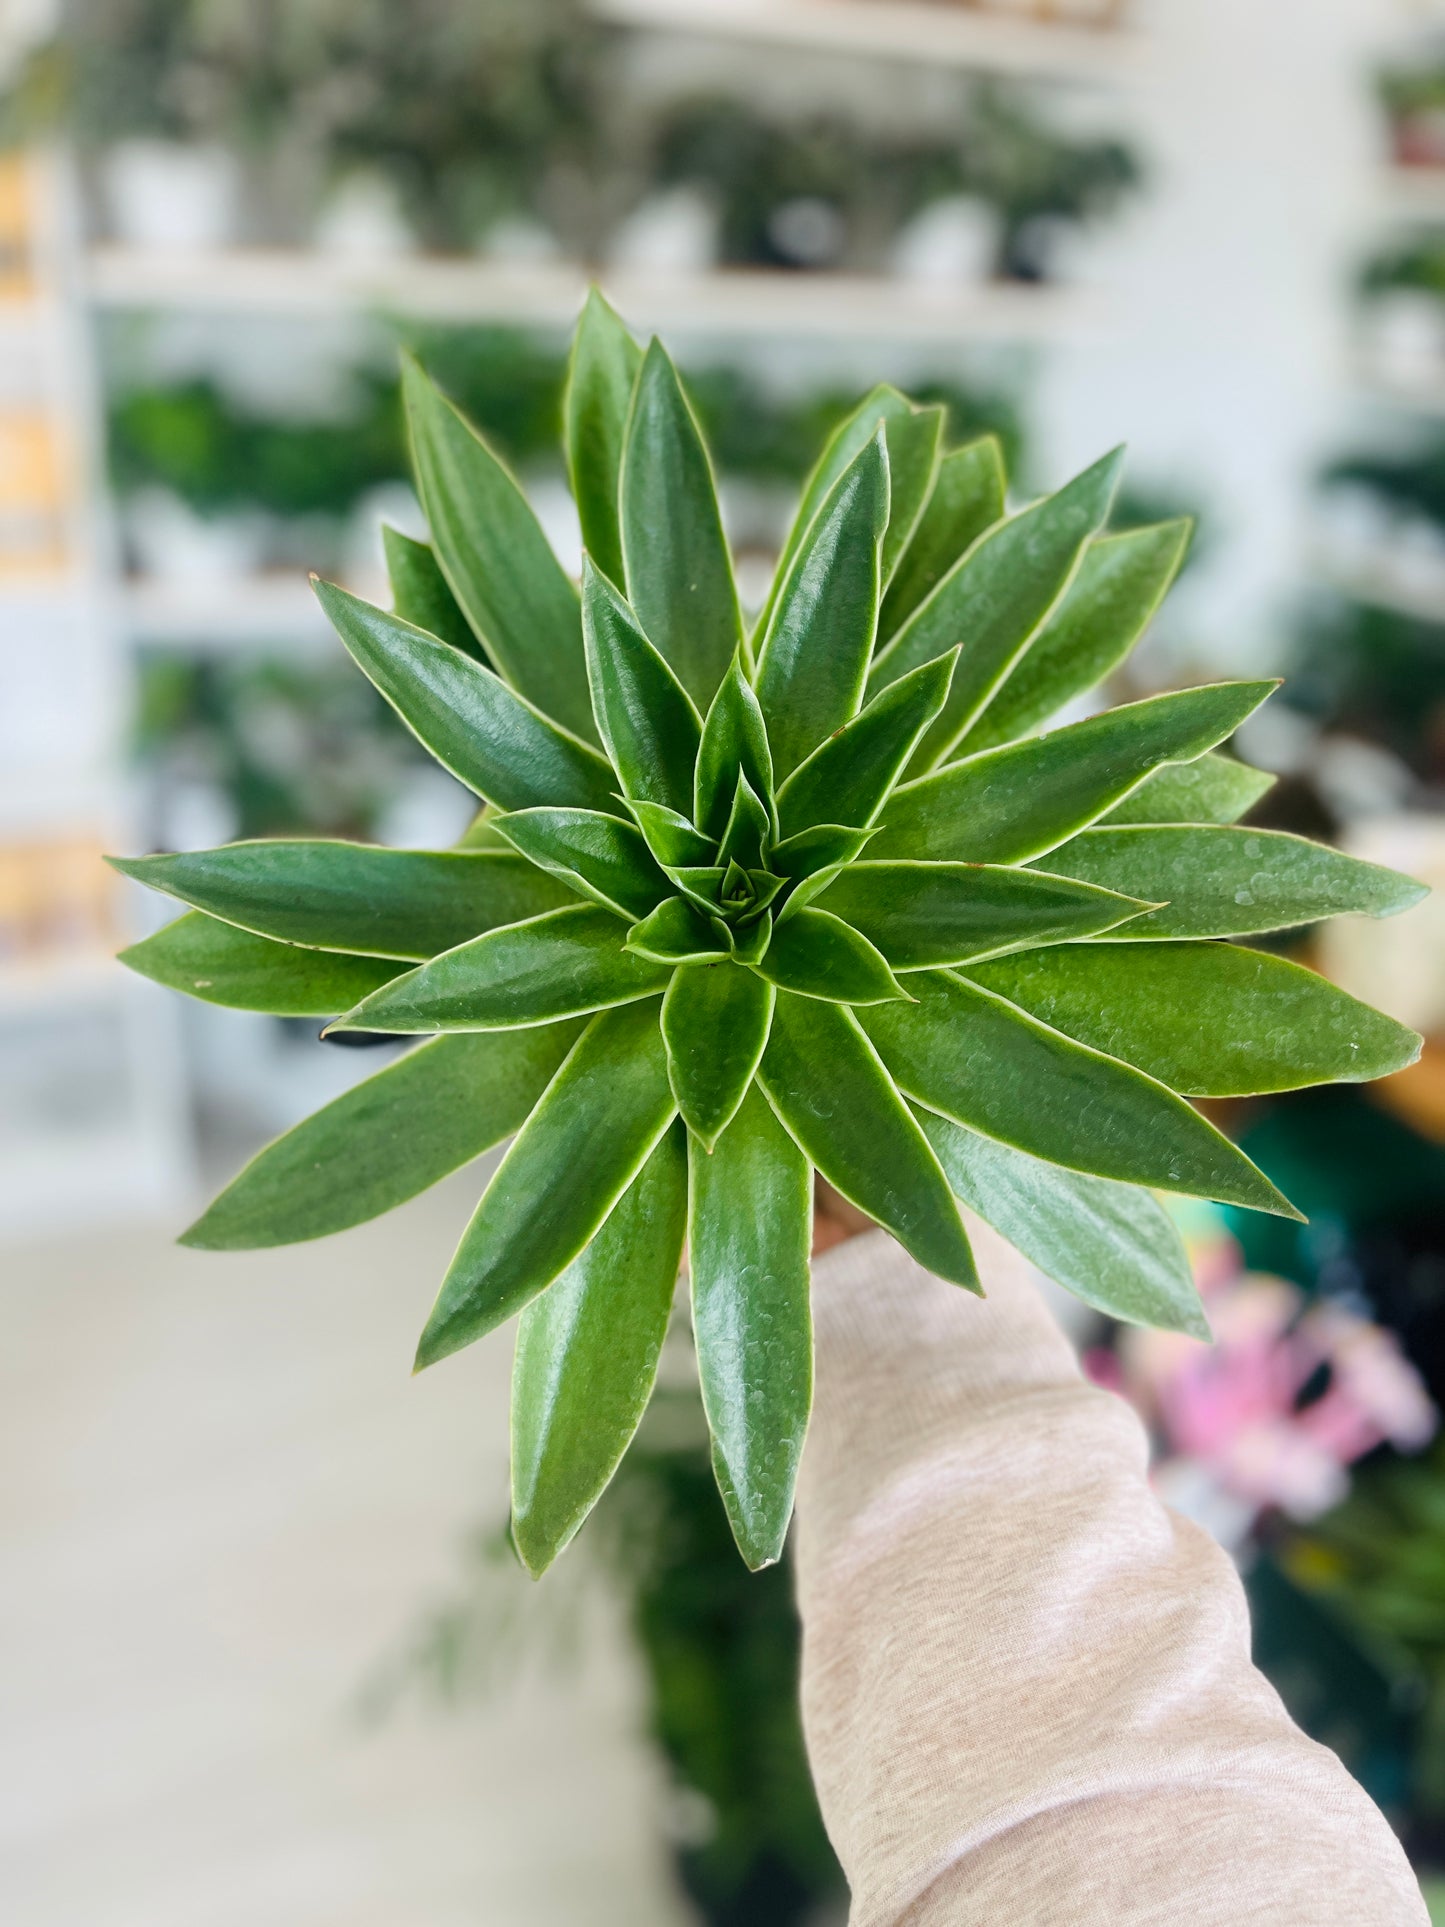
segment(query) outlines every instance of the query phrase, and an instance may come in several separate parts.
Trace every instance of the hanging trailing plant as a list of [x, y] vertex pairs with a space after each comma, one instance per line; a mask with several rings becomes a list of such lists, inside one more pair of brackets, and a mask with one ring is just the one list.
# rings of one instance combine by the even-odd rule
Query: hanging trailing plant
[[1152, 1186], [1296, 1217], [1285, 1197], [1186, 1100], [1377, 1075], [1410, 1061], [1417, 1037], [1285, 959], [1220, 942], [1350, 911], [1389, 915], [1422, 894], [1411, 880], [1292, 836], [1236, 826], [1270, 779], [1215, 752], [1274, 685], [1239, 681], [1158, 696], [1038, 735], [1029, 733], [1114, 668], [1141, 635], [1181, 560], [1187, 524], [1105, 533], [1121, 457], [1110, 453], [1056, 493], [1009, 515], [996, 443], [941, 449], [942, 411], [876, 388], [834, 432], [807, 483], [764, 610], [744, 625], [704, 442], [669, 357], [656, 341], [644, 353], [595, 294], [577, 332], [566, 402], [566, 452], [588, 554], [578, 591], [505, 468], [415, 363], [403, 380], [416, 475], [432, 543], [389, 535], [393, 612], [320, 582], [317, 594], [351, 655], [430, 752], [486, 803], [463, 848], [442, 852], [275, 840], [117, 865], [192, 909], [124, 956], [142, 973], [224, 1005], [333, 1018], [330, 1029], [433, 1037], [263, 1150], [184, 1236], [192, 1246], [245, 1249], [317, 1237], [378, 1215], [515, 1133], [449, 1268], [416, 1356], [427, 1367], [520, 1313], [513, 1395], [513, 1536], [534, 1573], [565, 1547], [613, 1473], [649, 1399], [686, 1238], [697, 1356], [718, 1481], [743, 1557], [761, 1567], [782, 1549], [811, 1398], [809, 1239], [814, 1169], [940, 1277], [980, 1290], [960, 1200], [1081, 1297], [1122, 1317], [1205, 1334], [1188, 1262]]

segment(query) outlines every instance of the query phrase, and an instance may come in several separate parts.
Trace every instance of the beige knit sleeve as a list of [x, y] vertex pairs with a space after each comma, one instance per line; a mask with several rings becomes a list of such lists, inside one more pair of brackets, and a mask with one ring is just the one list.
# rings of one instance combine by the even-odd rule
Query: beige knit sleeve
[[1426, 1927], [1426, 1913], [1405, 1857], [1384, 1819], [1331, 1754], [1302, 1736], [1251, 1661], [1245, 1599], [1232, 1565], [1205, 1534], [1162, 1507], [1148, 1488], [1144, 1431], [1122, 1400], [1088, 1386], [1018, 1258], [984, 1227], [972, 1226], [989, 1295], [985, 1303], [924, 1273], [877, 1231], [837, 1248], [816, 1263], [817, 1402], [801, 1480], [798, 1535], [805, 1727], [825, 1820], [852, 1886], [855, 1927]]

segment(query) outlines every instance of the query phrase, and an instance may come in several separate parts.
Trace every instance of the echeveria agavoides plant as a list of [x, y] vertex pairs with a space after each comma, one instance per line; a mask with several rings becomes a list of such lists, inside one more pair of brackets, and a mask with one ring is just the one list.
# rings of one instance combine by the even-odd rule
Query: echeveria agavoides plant
[[1184, 523], [1106, 534], [1119, 453], [1011, 514], [996, 443], [941, 448], [942, 412], [878, 387], [836, 430], [808, 481], [765, 607], [750, 626], [740, 608], [708, 455], [672, 362], [656, 341], [644, 352], [595, 294], [573, 345], [565, 446], [587, 554], [579, 588], [558, 563], [513, 477], [417, 366], [405, 370], [405, 401], [429, 545], [387, 531], [393, 613], [322, 582], [316, 592], [347, 649], [417, 737], [485, 806], [459, 848], [428, 852], [287, 839], [123, 862], [119, 867], [192, 908], [124, 957], [146, 975], [221, 1005], [332, 1020], [329, 1028], [430, 1038], [281, 1137], [241, 1172], [184, 1238], [206, 1249], [253, 1248], [319, 1237], [381, 1214], [515, 1133], [459, 1245], [419, 1344], [418, 1366], [433, 1364], [520, 1312], [513, 1389], [513, 1530], [522, 1559], [539, 1573], [566, 1544], [606, 1485], [648, 1404], [686, 1242], [696, 1351], [720, 1488], [743, 1556], [756, 1567], [780, 1555], [811, 1401], [810, 1220], [814, 1169], [940, 1277], [979, 1290], [961, 1202], [1082, 1299], [1124, 1318], [1207, 1334], [1180, 1241], [1152, 1187], [1297, 1216], [1269, 1180], [1186, 1101], [1377, 1076], [1412, 1060], [1416, 1036], [1284, 958], [1228, 942], [1347, 911], [1389, 915], [1421, 894], [1413, 881], [1294, 836], [1237, 826], [1270, 779], [1217, 750], [1274, 686], [1258, 680], [1184, 689], [1034, 733], [1117, 666], [1142, 634], [1182, 558]]

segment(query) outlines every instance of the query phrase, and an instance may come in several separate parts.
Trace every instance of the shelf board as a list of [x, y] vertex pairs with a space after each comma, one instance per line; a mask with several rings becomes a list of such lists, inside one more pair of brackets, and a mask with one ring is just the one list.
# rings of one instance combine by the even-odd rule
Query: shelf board
[[1445, 167], [1391, 165], [1383, 173], [1383, 197], [1391, 212], [1400, 217], [1445, 219]]
[[335, 638], [303, 573], [279, 573], [196, 584], [155, 579], [132, 579], [122, 587], [121, 624], [132, 642], [181, 645], [202, 653], [252, 644], [288, 644], [322, 645]]
[[1365, 362], [1357, 370], [1357, 385], [1364, 394], [1376, 401], [1422, 415], [1445, 416], [1445, 376], [1432, 381], [1420, 381], [1387, 375]]
[[592, 0], [592, 10], [605, 19], [630, 26], [689, 32], [900, 61], [1088, 82], [1128, 80], [1144, 69], [1148, 43], [1134, 31], [1083, 22], [1049, 22], [980, 7], [925, 0]]
[[1417, 620], [1445, 626], [1445, 566], [1441, 567], [1437, 580], [1425, 579], [1422, 575], [1402, 580], [1398, 567], [1386, 559], [1370, 564], [1354, 563], [1341, 565], [1322, 553], [1317, 556], [1316, 573], [1330, 587], [1353, 601]]
[[[571, 327], [592, 276], [575, 263], [517, 264], [472, 259], [405, 256], [363, 261], [303, 251], [245, 250], [166, 252], [105, 247], [91, 253], [90, 296], [103, 307], [296, 316], [368, 309], [463, 321], [495, 321]], [[684, 274], [626, 271], [600, 276], [610, 299], [636, 325], [710, 334], [834, 339], [1033, 340], [1094, 334], [1107, 323], [1111, 304], [1098, 290], [1012, 284], [942, 287], [904, 283], [882, 276], [741, 270]]]

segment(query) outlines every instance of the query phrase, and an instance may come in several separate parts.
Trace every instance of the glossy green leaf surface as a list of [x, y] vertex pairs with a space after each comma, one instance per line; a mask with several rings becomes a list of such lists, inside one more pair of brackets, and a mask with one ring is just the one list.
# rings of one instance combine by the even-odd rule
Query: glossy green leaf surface
[[484, 931], [572, 903], [572, 892], [513, 853], [406, 851], [321, 839], [274, 839], [225, 845], [214, 850], [111, 860], [117, 870], [213, 916], [284, 943], [389, 958], [426, 959]]
[[702, 1395], [712, 1438], [715, 1473], [737, 1544], [750, 1568], [757, 1570], [781, 1557], [811, 1405], [813, 1369], [809, 1274], [812, 1192], [810, 1167], [755, 1086], [709, 1156], [694, 1140], [689, 1144], [691, 1191], [689, 1239], [694, 1335]]
[[910, 979], [919, 1007], [869, 1010], [862, 1020], [900, 1090], [916, 1102], [965, 1126], [1069, 1169], [1297, 1217], [1297, 1213], [1256, 1167], [1180, 1097], [1142, 1073], [1051, 1030], [997, 996], [955, 976], [935, 972]]
[[981, 1289], [960, 1215], [940, 1165], [857, 1018], [847, 1007], [781, 992], [758, 1080], [779, 1118], [809, 1160], [838, 1191], [899, 1240], [917, 1261], [943, 1278], [975, 1290]]
[[662, 989], [667, 977], [659, 967], [623, 948], [624, 930], [614, 914], [591, 904], [578, 904], [494, 931], [436, 957], [372, 994], [329, 1028], [336, 1030], [417, 1033], [445, 1030], [489, 1030], [551, 1022], [646, 997]]
[[643, 354], [624, 324], [596, 288], [590, 289], [570, 352], [564, 402], [564, 444], [572, 492], [577, 505], [584, 547], [598, 568], [615, 583], [624, 579], [619, 503], [622, 456], [634, 388]]
[[816, 824], [775, 845], [769, 855], [770, 866], [780, 875], [799, 880], [811, 877], [821, 870], [838, 868], [855, 861], [876, 833], [834, 824]]
[[743, 775], [756, 795], [770, 802], [774, 791], [773, 768], [766, 727], [756, 694], [744, 673], [740, 656], [735, 657], [708, 711], [697, 755], [692, 820], [705, 835], [720, 839], [726, 827], [736, 792], [737, 777]]
[[455, 597], [489, 657], [511, 686], [555, 721], [583, 737], [595, 740], [584, 667], [577, 591], [555, 557], [541, 527], [517, 483], [477, 431], [441, 393], [413, 360], [403, 363], [403, 396], [417, 485], [440, 565]]
[[983, 437], [945, 455], [938, 466], [935, 483], [916, 528], [893, 569], [880, 614], [878, 646], [883, 647], [962, 556], [985, 531], [1004, 518], [1006, 486], [1001, 449], [995, 437]]
[[850, 1004], [869, 1004], [908, 996], [875, 946], [835, 915], [816, 908], [806, 908], [775, 925], [771, 944], [757, 968], [775, 985], [803, 996], [828, 999]]
[[595, 812], [558, 809], [534, 809], [502, 815], [496, 819], [497, 834], [529, 860], [572, 889], [631, 921], [647, 916], [670, 892], [671, 886], [654, 859], [641, 832], [633, 824]]
[[961, 643], [964, 647], [944, 707], [914, 756], [915, 775], [943, 760], [976, 719], [1067, 588], [1084, 547], [1106, 520], [1122, 463], [1122, 451], [1115, 450], [1060, 490], [995, 527], [975, 544], [919, 606], [877, 660], [870, 685], [871, 692]]
[[502, 1323], [554, 1281], [585, 1249], [652, 1153], [675, 1114], [658, 1017], [658, 999], [596, 1016], [587, 1027], [508, 1149], [460, 1243], [418, 1347], [417, 1369], [433, 1364]]
[[254, 1157], [180, 1240], [189, 1246], [219, 1250], [264, 1248], [320, 1238], [375, 1218], [421, 1192], [520, 1128], [582, 1030], [579, 1022], [549, 1027], [496, 1035], [447, 1037], [419, 1046], [304, 1119]]
[[908, 413], [890, 417], [882, 424], [887, 453], [890, 482], [890, 509], [882, 545], [881, 572], [884, 587], [890, 582], [918, 527], [924, 508], [930, 499], [939, 473], [945, 410], [937, 405], [918, 407], [911, 404]]
[[673, 1093], [686, 1126], [710, 1151], [737, 1111], [757, 1069], [770, 1030], [775, 997], [774, 987], [753, 971], [733, 961], [716, 961], [677, 968], [663, 1000], [662, 1027]]
[[673, 895], [626, 933], [628, 952], [661, 964], [673, 965], [702, 961], [707, 962], [731, 954], [726, 929], [717, 918], [708, 916], [698, 906]]
[[687, 1221], [688, 1183], [686, 1140], [676, 1126], [666, 1133], [592, 1241], [555, 1282], [521, 1311], [514, 1357], [511, 1405], [512, 1533], [519, 1554], [533, 1577], [539, 1577], [571, 1540], [614, 1474], [649, 1402], [668, 1325]]
[[881, 544], [889, 515], [889, 471], [881, 429], [842, 474], [797, 548], [760, 644], [756, 688], [767, 726], [775, 774], [781, 780], [858, 712], [876, 634], [881, 578]]
[[1171, 693], [1121, 707], [1044, 735], [994, 749], [949, 765], [896, 791], [887, 806], [887, 825], [871, 854], [957, 859], [983, 863], [1015, 863], [1038, 857], [1095, 820], [1161, 764], [1195, 758], [1228, 736], [1277, 686], [1272, 682], [1221, 684]]
[[1207, 1340], [1211, 1334], [1183, 1243], [1168, 1214], [1150, 1192], [1063, 1169], [922, 1109], [916, 1114], [957, 1195], [1039, 1269], [1089, 1304], [1113, 1317]]
[[1107, 824], [1189, 823], [1233, 823], [1273, 788], [1276, 778], [1223, 754], [1208, 754], [1191, 763], [1162, 766], [1100, 819]]
[[1025, 870], [954, 863], [862, 861], [846, 867], [820, 899], [820, 907], [840, 917], [869, 940], [898, 972], [958, 963], [1030, 945], [1051, 944], [1098, 934], [1139, 913], [1141, 906], [1127, 898]]
[[1192, 524], [1185, 519], [1093, 539], [1084, 550], [1077, 572], [1063, 598], [960, 743], [959, 753], [973, 753], [1027, 734], [1073, 699], [1092, 689], [1121, 664], [1142, 637], [1174, 579], [1187, 550]]
[[1065, 945], [972, 966], [967, 976], [1065, 1034], [1141, 1069], [1184, 1095], [1224, 1097], [1291, 1089], [1329, 1081], [1357, 1081], [1391, 1074], [1415, 1060], [1421, 1044], [1415, 1032], [1356, 1000], [1315, 973], [1274, 955], [1220, 943], [1163, 943]]
[[405, 622], [485, 662], [485, 652], [446, 581], [431, 545], [414, 539], [385, 524], [382, 533], [385, 562], [393, 599], [393, 613]]
[[868, 826], [874, 822], [925, 730], [944, 705], [956, 657], [955, 651], [900, 678], [877, 694], [855, 718], [808, 757], [781, 788], [777, 805], [782, 835], [787, 839], [818, 823]]
[[558, 727], [481, 664], [334, 585], [318, 581], [313, 584], [322, 607], [354, 660], [425, 748], [467, 787], [504, 810], [553, 805], [614, 810], [615, 776], [605, 759], [579, 738]]
[[700, 711], [705, 713], [743, 638], [741, 618], [709, 460], [697, 425], [670, 358], [655, 339], [646, 351], [634, 393], [621, 475], [621, 527], [627, 597], [647, 637], [670, 665]]
[[582, 599], [588, 673], [600, 733], [628, 799], [661, 805], [685, 816], [692, 806], [694, 770], [701, 736], [701, 719], [677, 677], [640, 628], [635, 615], [611, 583], [584, 558]]
[[328, 952], [277, 942], [194, 910], [119, 953], [118, 960], [150, 980], [216, 1005], [283, 1016], [335, 1016], [408, 968], [404, 961]]
[[1204, 938], [1261, 933], [1348, 912], [1387, 917], [1410, 907], [1427, 892], [1416, 880], [1298, 837], [1241, 826], [1091, 828], [1041, 859], [1039, 868], [1163, 904], [1162, 908], [1121, 927], [1106, 940], [1142, 941], [1157, 938]]
[[771, 819], [766, 806], [751, 786], [746, 775], [740, 774], [731, 813], [719, 847], [718, 862], [724, 866], [735, 862], [750, 871], [760, 869], [763, 863], [765, 846], [771, 839]]
[[716, 844], [697, 830], [686, 816], [663, 805], [632, 801], [628, 806], [658, 862], [669, 870], [706, 866], [716, 859]]

